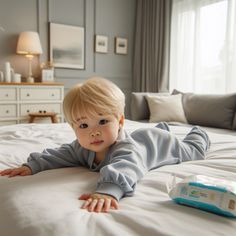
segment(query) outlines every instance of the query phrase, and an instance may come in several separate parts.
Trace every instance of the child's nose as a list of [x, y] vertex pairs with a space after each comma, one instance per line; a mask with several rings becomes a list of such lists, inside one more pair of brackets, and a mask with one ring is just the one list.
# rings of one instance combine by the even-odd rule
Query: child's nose
[[100, 136], [101, 134], [101, 132], [99, 131], [92, 131], [90, 135], [93, 137]]

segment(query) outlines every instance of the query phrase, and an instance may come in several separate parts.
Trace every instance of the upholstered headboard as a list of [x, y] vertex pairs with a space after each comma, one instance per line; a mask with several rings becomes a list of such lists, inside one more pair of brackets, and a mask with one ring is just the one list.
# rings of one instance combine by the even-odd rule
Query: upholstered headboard
[[[229, 94], [211, 95], [200, 94], [188, 93], [182, 93], [178, 91], [174, 90], [171, 94], [182, 94], [182, 102], [184, 110], [185, 115], [187, 120], [190, 124], [229, 129], [236, 129], [236, 93]], [[168, 96], [172, 96], [167, 93], [147, 93], [144, 92], [140, 93], [132, 93], [131, 100], [131, 119], [136, 121], [141, 120], [148, 120], [150, 116], [150, 112], [148, 104], [145, 96], [149, 95]]]

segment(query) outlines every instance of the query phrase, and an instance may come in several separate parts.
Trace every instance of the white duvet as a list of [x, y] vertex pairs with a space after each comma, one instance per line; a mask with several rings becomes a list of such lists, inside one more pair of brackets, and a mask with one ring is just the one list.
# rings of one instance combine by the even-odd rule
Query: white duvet
[[[99, 174], [91, 172], [84, 168], [65, 168], [41, 172], [33, 176], [9, 178], [0, 176], [0, 236], [61, 236], [94, 235], [98, 236], [115, 235], [147, 235], [179, 235], [183, 236], [222, 235], [235, 235], [236, 229], [236, 220], [217, 215], [197, 209], [175, 204], [169, 197], [166, 188], [166, 182], [172, 180], [172, 173], [181, 179], [193, 174], [200, 174], [230, 179], [236, 181], [236, 132], [207, 128], [212, 143], [206, 159], [202, 161], [187, 162], [177, 165], [165, 166], [150, 172], [138, 183], [134, 197], [125, 198], [120, 201], [120, 210], [113, 210], [109, 213], [91, 213], [80, 209], [82, 202], [77, 199], [81, 194], [94, 191]], [[19, 166], [26, 161], [30, 152], [41, 151], [47, 147], [56, 147], [63, 143], [71, 142], [75, 137], [70, 127], [64, 123], [58, 124], [26, 124], [0, 127], [0, 169]], [[131, 131], [139, 127], [154, 126], [154, 124], [139, 123], [126, 120], [126, 130]], [[189, 131], [190, 127], [176, 126], [171, 126], [171, 131], [181, 138]]]

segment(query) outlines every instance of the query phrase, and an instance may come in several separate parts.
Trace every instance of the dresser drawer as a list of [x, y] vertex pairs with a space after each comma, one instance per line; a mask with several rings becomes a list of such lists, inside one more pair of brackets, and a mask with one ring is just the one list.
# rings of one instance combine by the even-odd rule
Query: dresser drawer
[[14, 88], [0, 88], [0, 101], [12, 101], [16, 100], [16, 89]]
[[17, 121], [15, 120], [13, 121], [0, 121], [0, 126], [12, 125], [17, 124]]
[[33, 100], [58, 100], [62, 99], [61, 94], [61, 89], [59, 88], [20, 88], [20, 99], [23, 100], [28, 100], [26, 101]]
[[2, 104], [1, 106], [0, 104], [0, 116], [1, 118], [10, 117], [15, 117], [17, 113], [16, 105], [14, 104], [10, 105], [12, 104], [4, 105], [6, 104]]
[[62, 112], [61, 109], [61, 104], [59, 103], [57, 104], [21, 104], [20, 107], [20, 116], [25, 116], [31, 113], [42, 111], [51, 112], [55, 112], [59, 114]]

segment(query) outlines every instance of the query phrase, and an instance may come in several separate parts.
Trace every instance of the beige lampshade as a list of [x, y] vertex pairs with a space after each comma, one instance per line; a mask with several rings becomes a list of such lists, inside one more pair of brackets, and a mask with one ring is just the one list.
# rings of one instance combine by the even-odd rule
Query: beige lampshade
[[17, 53], [20, 54], [28, 54], [33, 55], [42, 54], [42, 49], [38, 33], [36, 32], [26, 31], [28, 32], [24, 32], [20, 33], [17, 45]]

